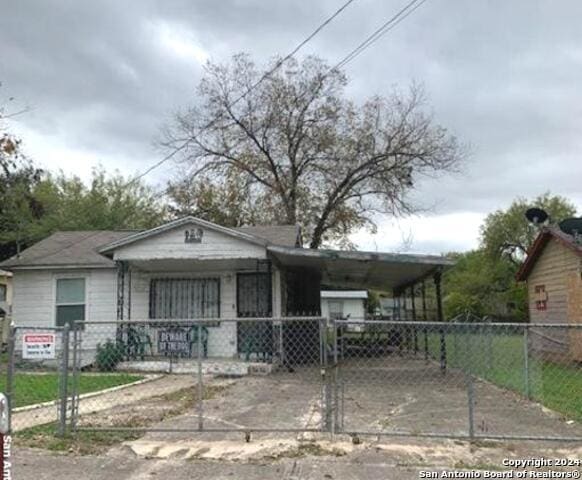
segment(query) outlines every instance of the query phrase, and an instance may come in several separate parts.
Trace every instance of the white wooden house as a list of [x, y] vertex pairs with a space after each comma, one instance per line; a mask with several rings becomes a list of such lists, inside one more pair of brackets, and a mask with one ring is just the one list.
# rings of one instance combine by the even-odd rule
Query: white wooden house
[[[185, 217], [146, 231], [92, 231], [58, 232], [0, 264], [1, 268], [12, 271], [14, 284], [13, 317], [16, 327], [59, 327], [71, 322], [86, 322], [83, 348], [92, 349], [107, 337], [115, 337], [115, 323], [108, 327], [106, 322], [147, 320], [200, 319], [213, 319], [208, 328], [208, 356], [231, 357], [241, 353], [240, 332], [243, 325], [227, 319], [321, 315], [320, 282], [349, 287], [385, 289], [398, 288], [433, 275], [440, 280], [439, 271], [451, 262], [442, 257], [320, 250], [316, 251], [302, 248], [299, 228], [292, 226], [273, 226], [228, 228], [192, 217]], [[100, 331], [90, 335], [92, 329]]]

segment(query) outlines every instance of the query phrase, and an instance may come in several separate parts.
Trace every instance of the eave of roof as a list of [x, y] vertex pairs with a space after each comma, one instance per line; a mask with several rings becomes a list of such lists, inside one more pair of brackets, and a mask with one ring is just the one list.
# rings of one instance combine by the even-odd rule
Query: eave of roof
[[570, 236], [552, 227], [545, 227], [538, 235], [529, 251], [526, 259], [515, 276], [518, 281], [526, 281], [548, 242], [553, 239], [560, 243], [564, 247], [569, 249], [578, 255], [582, 257], [582, 246], [574, 242], [574, 239]]
[[372, 289], [401, 291], [426, 279], [454, 265], [454, 261], [443, 256], [351, 251], [329, 250], [318, 250], [302, 248], [294, 248], [274, 246], [268, 246], [267, 249], [273, 259], [280, 265], [291, 268], [298, 267], [319, 270], [322, 274], [322, 283], [338, 287], [346, 287], [358, 289]]
[[115, 241], [105, 245], [98, 249], [99, 254], [106, 254], [111, 252], [116, 249], [130, 244], [188, 224], [195, 224], [208, 229], [212, 230], [262, 246], [267, 246], [269, 242], [261, 238], [225, 227], [191, 216], [187, 216], [167, 223], [160, 226], [131, 235], [120, 240]]

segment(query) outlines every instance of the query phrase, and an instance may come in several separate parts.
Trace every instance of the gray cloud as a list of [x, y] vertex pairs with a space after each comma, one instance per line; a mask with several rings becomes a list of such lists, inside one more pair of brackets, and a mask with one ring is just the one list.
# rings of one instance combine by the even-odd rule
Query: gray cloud
[[[343, 2], [339, 1], [302, 2], [296, 1], [158, 1], [150, 0], [81, 2], [70, 0], [22, 0], [4, 5], [0, 23], [0, 80], [4, 85], [0, 92], [34, 108], [17, 120], [27, 131], [34, 132], [34, 157], [42, 163], [45, 150], [50, 168], [71, 167], [54, 154], [49, 156], [49, 143], [71, 152], [89, 152], [107, 167], [117, 167], [128, 173], [143, 169], [161, 157], [152, 144], [174, 110], [192, 103], [205, 56], [220, 61], [239, 51], [249, 51], [260, 61], [278, 53], [286, 53]], [[412, 79], [424, 83], [436, 119], [472, 146], [473, 153], [462, 174], [436, 179], [420, 179], [416, 200], [442, 214], [461, 211], [484, 213], [509, 202], [517, 195], [533, 196], [548, 189], [570, 197], [582, 205], [580, 182], [582, 175], [580, 121], [582, 110], [582, 47], [579, 25], [582, 4], [573, 0], [558, 2], [522, 0], [477, 2], [432, 0], [346, 67], [351, 82], [347, 93], [357, 99], [388, 92], [392, 85], [406, 86]], [[334, 63], [405, 3], [396, 1], [357, 0], [304, 50], [304, 54], [315, 53]], [[168, 166], [149, 177], [152, 182], [161, 181], [170, 174]]]

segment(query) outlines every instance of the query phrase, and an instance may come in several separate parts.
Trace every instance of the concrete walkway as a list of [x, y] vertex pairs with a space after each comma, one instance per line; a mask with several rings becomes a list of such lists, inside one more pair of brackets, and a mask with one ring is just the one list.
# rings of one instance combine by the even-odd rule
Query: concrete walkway
[[[82, 415], [111, 409], [147, 398], [170, 393], [186, 388], [194, 386], [194, 377], [189, 375], [165, 375], [161, 376], [153, 376], [152, 380], [118, 388], [110, 389], [101, 394], [94, 392], [81, 398], [79, 405], [79, 414]], [[13, 413], [12, 418], [12, 429], [16, 432], [24, 429], [58, 421], [58, 405], [52, 404]]]

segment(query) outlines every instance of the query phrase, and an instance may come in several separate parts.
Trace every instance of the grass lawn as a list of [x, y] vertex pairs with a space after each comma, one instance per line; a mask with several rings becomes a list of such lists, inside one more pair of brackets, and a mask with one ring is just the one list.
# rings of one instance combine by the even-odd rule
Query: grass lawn
[[15, 437], [15, 444], [20, 447], [24, 447], [41, 448], [53, 451], [64, 452], [80, 455], [93, 455], [100, 454], [106, 451], [111, 447], [125, 441], [135, 440], [142, 436], [144, 432], [114, 431], [110, 432], [106, 431], [83, 431], [63, 437], [56, 436], [57, 424], [51, 423], [26, 429], [19, 432]]
[[[59, 379], [57, 373], [35, 374], [16, 373], [14, 380], [14, 407], [19, 407], [58, 399], [59, 391]], [[84, 374], [79, 376], [79, 381], [78, 390], [79, 394], [89, 393], [142, 380], [143, 376], [120, 373], [105, 373], [101, 374]], [[5, 391], [6, 385], [6, 377], [4, 375], [0, 377], [0, 391]], [[71, 377], [68, 381], [72, 381]]]
[[[449, 331], [446, 336], [446, 345], [447, 363], [450, 367], [465, 369], [477, 376], [500, 386], [524, 395], [526, 391], [525, 355], [523, 335], [515, 333], [495, 334], [483, 332], [465, 333], [453, 333]], [[582, 366], [556, 364], [536, 357], [530, 354], [528, 360], [528, 378], [530, 398], [559, 413], [570, 419], [582, 421]], [[431, 332], [428, 339], [430, 355], [436, 359], [440, 359], [440, 335]]]

